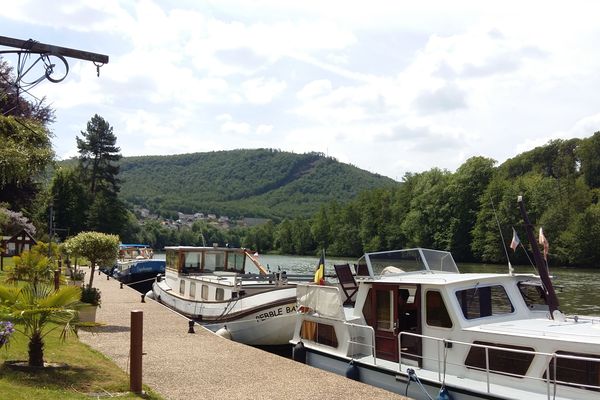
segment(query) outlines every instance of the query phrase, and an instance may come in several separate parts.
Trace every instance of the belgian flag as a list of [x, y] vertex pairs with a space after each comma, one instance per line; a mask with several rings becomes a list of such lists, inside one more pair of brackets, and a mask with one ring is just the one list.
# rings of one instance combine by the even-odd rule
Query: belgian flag
[[324, 259], [324, 251], [323, 251], [319, 261], [319, 263], [315, 272], [314, 277], [314, 283], [321, 285], [325, 284], [324, 283], [324, 272], [325, 268]]

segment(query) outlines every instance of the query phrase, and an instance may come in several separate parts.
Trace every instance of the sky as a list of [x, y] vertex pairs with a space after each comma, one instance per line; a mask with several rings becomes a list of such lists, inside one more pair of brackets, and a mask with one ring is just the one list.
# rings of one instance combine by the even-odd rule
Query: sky
[[[229, 0], [207, 1], [179, 0], [76, 0], [70, 1], [22, 0], [3, 3], [0, 12], [0, 35], [109, 55], [109, 63], [101, 67], [99, 78], [92, 62], [68, 58], [69, 74], [61, 83], [42, 82], [30, 91], [37, 98], [45, 97], [57, 115], [52, 127], [54, 149], [59, 160], [77, 155], [76, 139], [94, 114], [102, 116], [113, 127], [122, 156], [175, 154], [236, 149], [271, 148], [299, 153], [320, 152], [354, 166], [399, 180], [407, 173], [423, 172], [435, 167], [454, 171], [471, 156], [485, 156], [500, 162], [558, 138], [588, 137], [600, 129], [600, 23], [600, 3], [589, 1], [510, 1], [496, 2], [466, 1], [341, 1]], [[4, 59], [15, 66], [16, 55], [3, 54]]]

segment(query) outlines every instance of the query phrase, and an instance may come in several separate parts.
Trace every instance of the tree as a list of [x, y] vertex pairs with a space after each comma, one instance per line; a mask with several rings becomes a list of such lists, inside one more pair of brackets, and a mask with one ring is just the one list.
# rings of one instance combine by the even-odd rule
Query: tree
[[44, 105], [44, 100], [34, 103], [26, 100], [22, 97], [14, 84], [15, 78], [11, 67], [0, 58], [0, 202], [8, 202], [11, 207], [17, 209], [30, 206], [39, 190], [39, 186], [36, 179], [53, 160], [54, 155], [51, 144], [51, 133], [46, 126], [54, 120], [54, 114], [53, 110]]
[[90, 275], [89, 286], [92, 287], [95, 269], [96, 265], [107, 266], [111, 266], [116, 262], [119, 249], [119, 237], [115, 235], [111, 235], [98, 232], [82, 232], [77, 235], [69, 239], [65, 242], [65, 246], [68, 252], [73, 255], [86, 258], [90, 261], [91, 271]]
[[8, 283], [16, 283], [19, 281], [24, 281], [28, 282], [34, 287], [38, 287], [40, 284], [45, 283], [49, 284], [52, 280], [54, 276], [54, 269], [50, 259], [33, 247], [32, 251], [23, 251], [20, 256], [13, 256], [14, 267], [7, 272], [6, 281]]
[[98, 191], [102, 191], [115, 194], [119, 192], [119, 180], [116, 178], [119, 173], [119, 167], [116, 163], [121, 159], [120, 148], [116, 146], [116, 137], [113, 132], [113, 128], [100, 116], [95, 114], [87, 124], [87, 131], [81, 131], [82, 138], [77, 137], [76, 139], [78, 150], [80, 154], [80, 165], [86, 176], [90, 194], [94, 200]]
[[52, 286], [42, 284], [37, 286], [29, 285], [22, 287], [10, 287], [0, 286], [0, 303], [8, 310], [7, 315], [12, 321], [20, 323], [15, 330], [20, 330], [19, 325], [23, 327], [21, 332], [29, 339], [28, 365], [38, 367], [44, 367], [44, 338], [49, 332], [57, 327], [61, 328], [61, 339], [65, 339], [69, 333], [76, 333], [75, 327], [72, 323], [77, 315], [77, 310], [80, 304], [81, 288], [74, 286], [63, 286], [56, 292]]
[[51, 195], [55, 222], [56, 226], [67, 230], [58, 232], [62, 239], [69, 235], [74, 235], [84, 230], [86, 226], [87, 214], [89, 206], [89, 199], [84, 186], [81, 181], [81, 177], [77, 169], [71, 168], [59, 168], [56, 171], [51, 183], [50, 191]]

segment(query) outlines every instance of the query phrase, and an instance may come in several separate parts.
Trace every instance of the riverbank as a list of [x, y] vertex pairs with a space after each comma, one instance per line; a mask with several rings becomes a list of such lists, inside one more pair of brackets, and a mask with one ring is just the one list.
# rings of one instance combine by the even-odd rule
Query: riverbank
[[126, 371], [129, 365], [130, 315], [132, 310], [141, 310], [144, 314], [143, 350], [145, 354], [143, 361], [143, 382], [169, 400], [187, 400], [199, 398], [228, 400], [235, 398], [274, 399], [278, 398], [293, 399], [319, 398], [324, 399], [403, 399], [401, 396], [370, 386], [247, 346], [224, 339], [197, 325], [193, 334], [188, 332], [188, 320], [149, 298], [142, 304], [140, 294], [132, 289], [125, 287], [121, 290], [118, 282], [101, 275], [96, 277], [95, 284], [102, 292], [102, 305], [97, 314], [97, 320], [105, 325], [92, 332], [81, 332], [80, 339], [112, 360], [122, 369]]

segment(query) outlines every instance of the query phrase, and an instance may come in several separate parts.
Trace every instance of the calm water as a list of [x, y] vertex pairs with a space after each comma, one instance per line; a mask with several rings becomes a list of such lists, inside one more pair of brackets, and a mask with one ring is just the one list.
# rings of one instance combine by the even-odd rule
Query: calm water
[[[550, 272], [554, 277], [554, 282], [562, 311], [568, 314], [589, 315], [600, 315], [600, 269], [582, 269], [558, 267], [553, 267]], [[259, 259], [263, 265], [268, 267], [273, 273], [280, 269], [292, 274], [312, 274], [320, 258], [305, 256], [260, 255]], [[459, 270], [464, 273], [473, 272], [493, 272], [504, 273], [508, 270], [506, 265], [474, 264], [459, 263]], [[356, 263], [356, 258], [326, 258], [326, 275], [334, 275], [333, 264]], [[515, 273], [534, 273], [533, 267], [515, 266]], [[164, 258], [164, 254], [158, 254], [157, 257]]]

